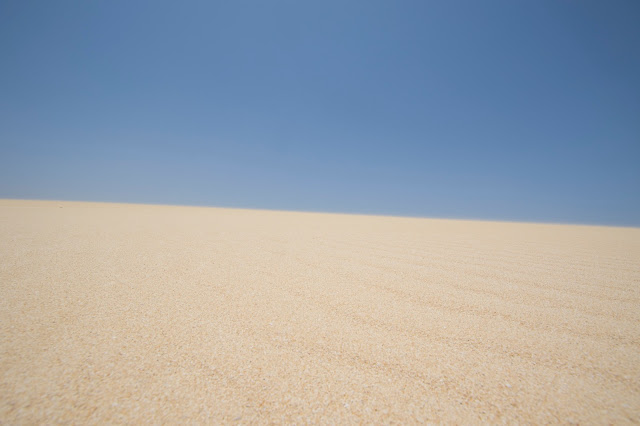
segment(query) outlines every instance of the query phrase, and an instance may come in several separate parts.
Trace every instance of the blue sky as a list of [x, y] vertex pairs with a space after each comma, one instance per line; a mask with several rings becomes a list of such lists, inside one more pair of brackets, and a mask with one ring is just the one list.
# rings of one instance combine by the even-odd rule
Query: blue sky
[[0, 1], [0, 197], [180, 204], [504, 220], [640, 225], [640, 5], [639, 1], [348, 1], [116, 1]]

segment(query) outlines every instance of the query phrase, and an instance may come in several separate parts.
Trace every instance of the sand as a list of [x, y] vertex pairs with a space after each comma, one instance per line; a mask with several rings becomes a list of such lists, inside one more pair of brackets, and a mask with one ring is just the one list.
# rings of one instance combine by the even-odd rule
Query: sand
[[424, 423], [640, 423], [640, 229], [382, 217], [209, 208], [66, 202], [1, 200], [0, 211], [0, 422], [8, 424], [43, 423]]

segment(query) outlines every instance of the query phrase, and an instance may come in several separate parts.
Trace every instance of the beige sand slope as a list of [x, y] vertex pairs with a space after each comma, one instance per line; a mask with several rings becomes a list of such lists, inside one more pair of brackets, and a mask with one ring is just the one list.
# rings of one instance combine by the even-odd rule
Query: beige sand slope
[[363, 422], [530, 422], [640, 423], [640, 229], [436, 220], [184, 207], [0, 200], [0, 423], [241, 422], [354, 423]]

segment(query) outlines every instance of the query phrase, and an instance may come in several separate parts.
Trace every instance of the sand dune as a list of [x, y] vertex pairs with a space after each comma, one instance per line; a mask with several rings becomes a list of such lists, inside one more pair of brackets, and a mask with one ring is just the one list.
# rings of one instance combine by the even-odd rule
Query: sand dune
[[285, 423], [433, 422], [640, 423], [640, 229], [441, 220], [162, 206], [1, 200], [0, 205], [0, 423], [196, 422]]

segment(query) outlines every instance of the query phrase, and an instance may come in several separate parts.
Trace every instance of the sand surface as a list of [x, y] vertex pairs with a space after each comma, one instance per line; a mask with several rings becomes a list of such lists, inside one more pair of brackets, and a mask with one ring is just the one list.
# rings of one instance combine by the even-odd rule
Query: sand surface
[[440, 220], [165, 206], [0, 200], [0, 423], [252, 423], [404, 423], [427, 422], [640, 423], [640, 229]]

